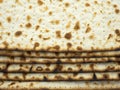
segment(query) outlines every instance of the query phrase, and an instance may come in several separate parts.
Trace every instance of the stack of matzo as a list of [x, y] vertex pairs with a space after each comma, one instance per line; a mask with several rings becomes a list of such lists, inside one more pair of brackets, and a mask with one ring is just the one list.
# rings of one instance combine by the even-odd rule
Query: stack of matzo
[[0, 89], [120, 89], [120, 0], [0, 0]]

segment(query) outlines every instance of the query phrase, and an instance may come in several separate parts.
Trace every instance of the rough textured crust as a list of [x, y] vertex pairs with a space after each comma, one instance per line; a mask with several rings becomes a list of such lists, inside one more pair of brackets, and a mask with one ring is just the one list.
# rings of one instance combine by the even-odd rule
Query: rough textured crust
[[45, 51], [54, 51], [58, 52], [63, 51], [82, 51], [103, 50], [109, 50], [120, 49], [120, 19], [119, 21], [120, 15], [120, 1], [118, 0], [101, 0], [97, 1], [91, 0], [82, 0], [84, 1], [78, 0], [74, 0], [76, 1], [70, 0], [63, 0], [65, 1], [59, 0], [43, 0], [45, 1], [37, 0], [3, 0], [0, 4], [0, 49], [23, 50]]
[[75, 57], [73, 58], [78, 57], [76, 58], [81, 57], [79, 58], [84, 57], [106, 57], [104, 56], [110, 57], [115, 56], [113, 57], [118, 56], [120, 56], [120, 51], [119, 50], [117, 51], [107, 51], [101, 52], [103, 51], [99, 52], [101, 51], [97, 52], [60, 52], [62, 53], [56, 52], [42, 52], [28, 51], [11, 51], [1, 50], [0, 53], [0, 55], [5, 56], [20, 56], [24, 57], [22, 56], [27, 57], [34, 57], [38, 58], [36, 57], [43, 58], [65, 58], [70, 57], [68, 58], [73, 57]]
[[0, 80], [5, 80], [6, 82], [6, 80], [21, 81], [87, 81], [89, 80], [93, 81], [102, 80], [100, 81], [105, 80], [120, 80], [120, 76], [119, 78], [120, 72], [112, 72], [98, 73], [94, 72], [96, 73], [92, 72], [94, 73], [74, 73], [76, 74], [72, 73], [41, 73], [43, 74], [39, 73], [33, 73], [35, 74], [31, 73], [33, 74], [29, 73], [0, 73]]
[[81, 63], [75, 64], [0, 64], [0, 71], [7, 72], [17, 72], [15, 73], [20, 72], [36, 72], [34, 73], [43, 72], [49, 72], [53, 73], [62, 72], [93, 72], [93, 71], [97, 72], [101, 72], [114, 71], [119, 71], [120, 69], [120, 64], [116, 62], [110, 62], [106, 63], [87, 63], [79, 64]]
[[50, 90], [57, 89], [82, 89], [80, 90], [87, 89], [105, 89], [103, 90], [110, 89], [119, 89], [120, 87], [120, 81], [82, 81], [76, 82], [78, 81], [71, 82], [67, 81], [69, 82], [64, 81], [66, 82], [62, 81], [54, 82], [34, 82], [36, 81], [32, 82], [33, 81], [29, 82], [25, 82], [13, 81], [1, 81], [0, 84], [0, 89], [34, 89], [43, 90], [47, 90], [52, 89]]
[[79, 63], [87, 63], [94, 62], [92, 63], [101, 62], [120, 62], [120, 57], [101, 57], [87, 58], [36, 58], [22, 57], [14, 57], [4, 56], [0, 56], [0, 63], [22, 63], [20, 64], [24, 63], [35, 64], [35, 63], [39, 64], [54, 63], [60, 64], [61, 63], [70, 63], [68, 64], [72, 63], [70, 64]]

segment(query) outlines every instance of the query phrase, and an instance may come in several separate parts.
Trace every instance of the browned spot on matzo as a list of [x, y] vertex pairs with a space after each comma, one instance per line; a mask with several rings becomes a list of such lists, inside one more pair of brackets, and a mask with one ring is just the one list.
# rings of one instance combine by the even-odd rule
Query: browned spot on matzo
[[65, 5], [65, 7], [69, 7], [70, 4], [66, 2]]
[[56, 36], [57, 38], [61, 38], [61, 31], [59, 30], [60, 31], [56, 31]]
[[119, 9], [115, 9], [115, 13], [118, 14], [120, 10]]
[[57, 45], [53, 47], [54, 49], [59, 50], [61, 48], [59, 47], [61, 46]]
[[15, 36], [18, 37], [22, 35], [22, 31], [17, 31], [16, 33], [15, 31]]
[[116, 29], [115, 32], [117, 36], [120, 36], [120, 30], [118, 29]]
[[37, 2], [39, 6], [40, 4], [40, 6], [44, 4], [42, 0], [38, 0]]
[[86, 30], [86, 33], [89, 33], [91, 31], [91, 27], [89, 25]]
[[0, 3], [4, 2], [2, 1], [4, 0], [0, 0]]
[[38, 25], [36, 25], [35, 30], [38, 30], [40, 26]]
[[66, 33], [64, 37], [69, 40], [70, 38], [71, 40], [72, 36], [71, 32], [67, 33]]
[[85, 3], [85, 6], [88, 7], [91, 5], [89, 3]]
[[78, 20], [75, 24], [74, 29], [75, 30], [79, 30], [80, 28], [80, 24]]
[[28, 28], [32, 27], [31, 23], [27, 23], [26, 26]]
[[9, 17], [11, 16], [7, 17], [7, 22], [10, 23], [11, 21], [11, 17]]
[[77, 49], [78, 50], [82, 50], [82, 47], [78, 46]]
[[31, 17], [29, 14], [26, 18], [28, 22], [31, 18]]
[[39, 47], [39, 43], [37, 42], [35, 42], [34, 47], [34, 48]]
[[68, 48], [72, 47], [72, 44], [68, 42], [67, 45]]

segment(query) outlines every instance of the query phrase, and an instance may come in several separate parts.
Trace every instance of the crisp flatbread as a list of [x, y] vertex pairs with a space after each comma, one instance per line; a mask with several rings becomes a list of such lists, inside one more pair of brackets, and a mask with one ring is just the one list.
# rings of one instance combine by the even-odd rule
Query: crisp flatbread
[[97, 73], [96, 72], [90, 73], [76, 73], [78, 74], [74, 73], [76, 74], [72, 73], [31, 73], [33, 74], [29, 73], [21, 73], [17, 72], [19, 73], [0, 73], [0, 80], [6, 80], [4, 81], [8, 80], [21, 81], [80, 81], [91, 80], [91, 81], [95, 80], [93, 81], [98, 80], [120, 80], [120, 76], [119, 78], [120, 72], [113, 72]]
[[80, 90], [87, 89], [105, 89], [103, 90], [110, 89], [119, 89], [120, 87], [120, 81], [72, 81], [74, 82], [70, 81], [72, 82], [68, 81], [64, 81], [52, 82], [54, 81], [50, 82], [34, 82], [36, 81], [31, 82], [33, 81], [29, 82], [13, 81], [1, 81], [0, 84], [0, 89], [34, 89], [43, 90], [47, 90], [51, 89], [49, 90], [58, 89], [64, 89], [62, 90], [66, 89], [70, 90], [68, 89], [75, 89], [73, 90], [78, 89], [82, 89]]
[[24, 50], [45, 51], [54, 51], [58, 52], [63, 51], [89, 51], [96, 50], [94, 51], [101, 50], [111, 50], [120, 49], [120, 0], [101, 0], [97, 1], [91, 0], [63, 0], [31, 0], [1, 0], [0, 5], [0, 49], [15, 50]]
[[94, 63], [97, 62], [120, 62], [120, 57], [103, 57], [97, 58], [99, 57], [91, 58], [36, 58], [22, 57], [14, 57], [4, 56], [0, 56], [0, 63], [37, 63], [41, 64], [50, 63], [59, 63], [57, 64], [62, 63], [79, 63], [94, 62]]
[[68, 58], [73, 57], [75, 58], [76, 56], [77, 58], [80, 57], [103, 57], [108, 56], [106, 57], [116, 56], [120, 56], [120, 50], [116, 51], [109, 51], [99, 52], [101, 51], [95, 52], [61, 52], [63, 53], [55, 52], [42, 52], [28, 51], [13, 51], [1, 50], [0, 53], [0, 55], [5, 56], [17, 56], [32, 57], [36, 57], [37, 59], [37, 57], [41, 58], [39, 57], [44, 58], [63, 58], [70, 57]]
[[81, 63], [75, 64], [0, 64], [0, 66], [6, 65], [0, 69], [0, 71], [9, 72], [37, 72], [35, 73], [40, 72], [55, 72], [53, 73], [60, 72], [88, 72], [97, 71], [99, 72], [106, 71], [104, 72], [109, 71], [119, 71], [120, 69], [120, 64], [116, 62], [111, 62], [107, 63], [87, 63], [79, 64]]

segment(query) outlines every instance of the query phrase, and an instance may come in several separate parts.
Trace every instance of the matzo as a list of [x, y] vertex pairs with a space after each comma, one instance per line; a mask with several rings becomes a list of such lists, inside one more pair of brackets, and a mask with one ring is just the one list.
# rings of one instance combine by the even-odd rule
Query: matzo
[[25, 50], [46, 51], [81, 51], [102, 50], [109, 50], [120, 49], [120, 1], [118, 0], [97, 0], [99, 1], [91, 0], [63, 0], [65, 1], [57, 0], [43, 0], [45, 1], [39, 0], [3, 0], [0, 4], [0, 49], [9, 49]]
[[15, 73], [20, 72], [31, 72], [35, 73], [42, 72], [51, 72], [55, 73], [60, 72], [69, 72], [67, 73], [72, 72], [91, 72], [95, 71], [97, 72], [101, 72], [106, 71], [104, 72], [111, 71], [118, 71], [120, 70], [120, 66], [119, 63], [115, 62], [111, 62], [107, 63], [87, 63], [79, 64], [81, 63], [77, 64], [0, 64], [0, 65], [4, 65], [5, 66], [1, 68], [0, 71], [3, 72], [1, 71], [8, 72], [17, 72]]
[[24, 82], [18, 81], [1, 81], [0, 84], [0, 89], [40, 89], [38, 90], [42, 89], [40, 90], [45, 89], [52, 89], [50, 90], [57, 89], [119, 89], [120, 87], [120, 81], [78, 81], [80, 82], [76, 81], [71, 82], [69, 81], [60, 81], [56, 82], [58, 81], [54, 82], [37, 82], [33, 81], [29, 82], [26, 82], [22, 81]]
[[88, 58], [37, 58], [23, 57], [14, 57], [4, 56], [0, 56], [0, 63], [21, 63], [19, 64], [26, 63], [30, 63], [28, 64], [32, 63], [31, 64], [35, 63], [39, 64], [52, 63], [58, 63], [56, 64], [63, 63], [81, 63], [92, 62], [96, 63], [94, 62], [120, 62], [120, 57], [102, 57], [98, 58], [100, 57]]
[[110, 57], [115, 56], [113, 57], [118, 56], [120, 56], [120, 51], [109, 51], [99, 52], [101, 51], [97, 52], [60, 52], [62, 53], [56, 52], [42, 52], [28, 51], [11, 51], [1, 50], [0, 53], [0, 55], [5, 56], [20, 56], [24, 57], [22, 56], [27, 57], [31, 57], [46, 58], [65, 58], [69, 57], [67, 58], [75, 57], [73, 58], [78, 57], [76, 58], [81, 57], [79, 58], [84, 57], [106, 57], [104, 56]]
[[120, 80], [119, 73], [120, 75], [120, 72], [114, 72], [98, 73], [93, 73], [95, 72], [91, 73], [76, 73], [78, 74], [74, 73], [76, 74], [72, 73], [33, 73], [35, 74], [31, 73], [21, 73], [17, 72], [19, 73], [0, 73], [0, 80], [4, 80], [7, 81], [5, 80], [20, 81], [84, 81], [82, 80], [86, 81], [91, 80], [91, 81], [100, 80]]

